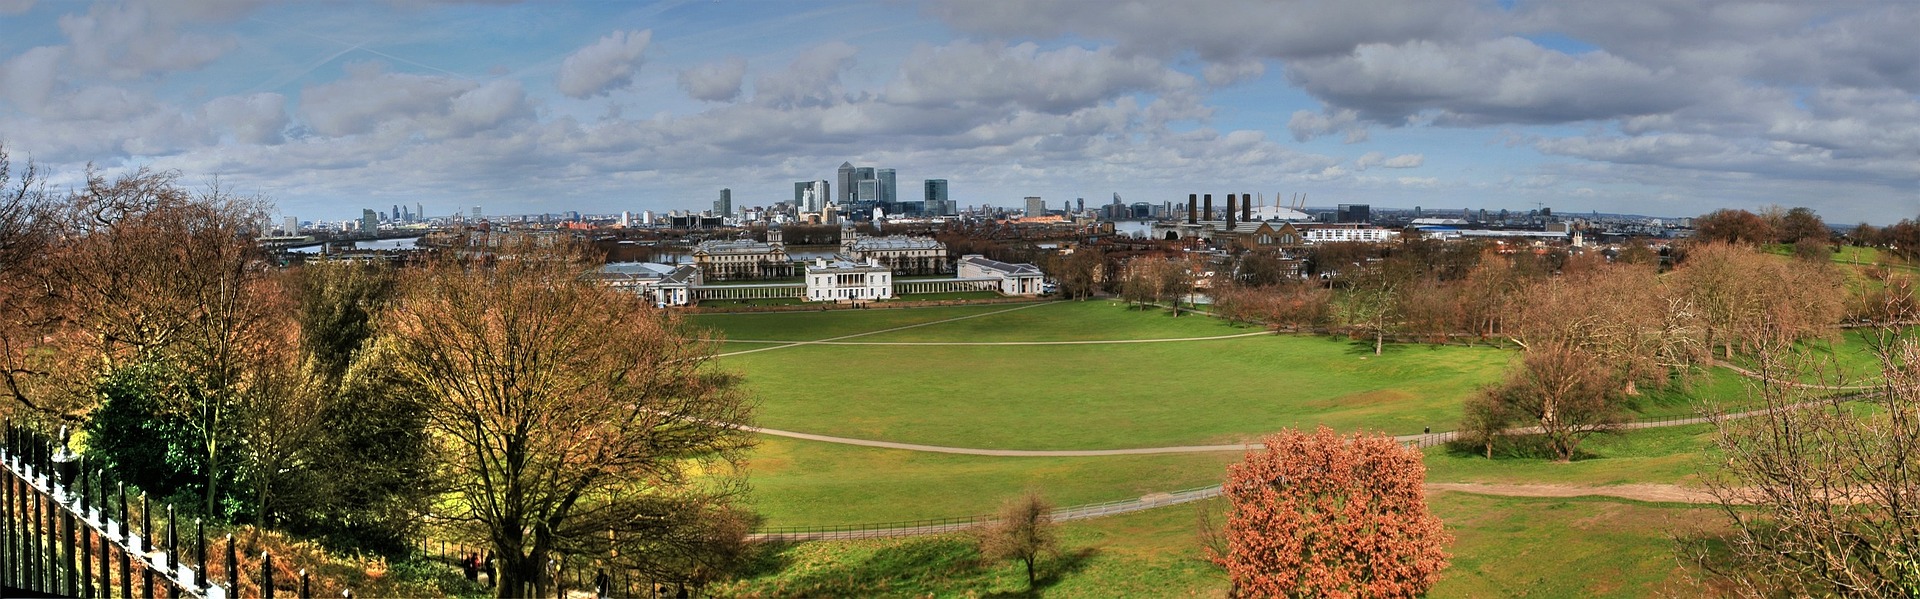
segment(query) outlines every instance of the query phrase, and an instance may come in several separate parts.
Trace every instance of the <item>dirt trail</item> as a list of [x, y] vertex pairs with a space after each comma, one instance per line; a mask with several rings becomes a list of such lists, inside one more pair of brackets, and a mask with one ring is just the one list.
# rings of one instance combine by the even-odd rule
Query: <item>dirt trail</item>
[[1597, 486], [1551, 484], [1462, 483], [1425, 483], [1427, 491], [1453, 491], [1485, 495], [1516, 497], [1569, 497], [1600, 496], [1654, 502], [1706, 504], [1717, 502], [1705, 489], [1683, 487], [1670, 484], [1632, 484]]

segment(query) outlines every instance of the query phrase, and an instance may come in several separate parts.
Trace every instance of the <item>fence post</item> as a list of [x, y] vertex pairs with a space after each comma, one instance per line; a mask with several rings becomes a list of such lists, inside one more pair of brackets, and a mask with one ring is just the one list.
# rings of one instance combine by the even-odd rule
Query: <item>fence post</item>
[[195, 578], [196, 586], [203, 591], [209, 587], [211, 583], [207, 564], [205, 528], [203, 518], [195, 518], [197, 542], [196, 552], [198, 571]]
[[239, 572], [237, 560], [237, 542], [233, 533], [228, 533], [227, 538], [227, 552], [226, 559], [227, 575], [230, 597], [238, 598], [240, 589], [239, 580]]
[[80, 552], [79, 556], [82, 582], [81, 589], [81, 597], [92, 597], [96, 595], [94, 585], [95, 581], [92, 568], [93, 562], [93, 528], [82, 521]]
[[262, 576], [261, 599], [274, 599], [273, 571], [273, 561], [270, 552], [263, 551], [262, 558]]
[[[5, 480], [0, 482], [0, 585], [13, 586], [12, 567], [15, 562], [11, 554], [15, 525], [13, 503], [13, 477], [10, 472], [5, 475]], [[12, 445], [8, 444], [6, 448], [7, 454], [1, 460], [10, 462]], [[9, 436], [11, 424], [9, 420], [7, 424]]]
[[180, 555], [178, 551], [178, 523], [174, 505], [170, 503], [166, 507], [167, 515], [166, 542], [165, 549], [167, 570], [165, 573], [169, 598], [178, 596], [180, 589], [176, 581], [180, 563]]
[[311, 599], [310, 577], [308, 571], [304, 568], [299, 571], [299, 599]]
[[[141, 494], [142, 504], [141, 516], [142, 530], [142, 554], [150, 552], [154, 546], [152, 539], [150, 496], [143, 490]], [[155, 597], [152, 567], [142, 564], [142, 575], [143, 597]]]
[[[120, 584], [122, 591], [122, 596], [129, 599], [133, 598], [131, 573], [132, 567], [131, 557], [127, 548], [123, 547], [120, 553]], [[130, 526], [123, 520], [123, 527], [128, 538], [132, 538]], [[125, 506], [123, 494], [122, 508], [124, 512]]]

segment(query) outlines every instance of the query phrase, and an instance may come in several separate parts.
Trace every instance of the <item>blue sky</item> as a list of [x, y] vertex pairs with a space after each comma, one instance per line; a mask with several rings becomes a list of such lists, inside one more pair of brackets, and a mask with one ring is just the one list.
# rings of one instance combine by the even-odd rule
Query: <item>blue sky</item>
[[898, 169], [904, 199], [917, 199], [920, 179], [945, 177], [960, 204], [1018, 205], [1020, 198], [1163, 201], [1200, 193], [1308, 194], [1311, 202], [1438, 208], [1522, 208], [1694, 215], [1719, 207], [1812, 206], [1833, 222], [1888, 222], [1920, 216], [1920, 11], [1911, 2], [1788, 3], [1643, 0], [1597, 3], [1455, 0], [951, 0], [924, 2], [492, 2], [187, 0], [126, 3], [65, 0], [0, 0], [0, 141], [16, 161], [30, 158], [70, 185], [89, 162], [111, 173], [147, 165], [271, 198], [284, 213], [307, 219], [354, 218], [361, 208], [420, 203], [434, 216], [480, 204], [489, 214], [704, 208], [723, 186], [748, 206], [790, 199], [793, 180], [828, 179], [843, 160]]

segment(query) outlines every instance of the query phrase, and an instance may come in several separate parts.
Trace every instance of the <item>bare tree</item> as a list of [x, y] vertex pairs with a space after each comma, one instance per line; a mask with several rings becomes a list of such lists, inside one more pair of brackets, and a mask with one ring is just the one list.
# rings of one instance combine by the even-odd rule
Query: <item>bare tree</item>
[[1527, 349], [1521, 366], [1513, 371], [1507, 380], [1482, 391], [1468, 409], [1470, 427], [1484, 431], [1507, 429], [1507, 420], [1532, 426], [1545, 438], [1559, 461], [1568, 461], [1573, 458], [1580, 442], [1594, 433], [1610, 429], [1624, 419], [1627, 411], [1612, 369], [1586, 354], [1557, 345], [1535, 345]]
[[1869, 401], [1877, 408], [1863, 411], [1847, 404], [1847, 396], [1822, 393], [1805, 386], [1773, 383], [1794, 378], [1807, 369], [1794, 364], [1778, 344], [1761, 353], [1757, 394], [1766, 404], [1761, 416], [1737, 419], [1715, 414], [1720, 469], [1704, 478], [1732, 528], [1721, 551], [1699, 553], [1694, 556], [1732, 582], [1746, 596], [1911, 596], [1920, 585], [1920, 488], [1913, 483], [1920, 478], [1920, 431], [1920, 343], [1886, 329], [1874, 343], [1885, 377]]
[[752, 412], [729, 375], [707, 364], [713, 345], [669, 313], [652, 308], [640, 297], [587, 282], [588, 264], [576, 250], [518, 247], [491, 260], [441, 261], [408, 276], [400, 303], [383, 320], [397, 373], [423, 390], [439, 475], [451, 491], [450, 517], [485, 537], [500, 561], [499, 598], [550, 595], [551, 583], [545, 564], [554, 556], [605, 549], [610, 539], [648, 532], [663, 501], [737, 490], [719, 483], [751, 441], [742, 429]]
[[981, 553], [993, 559], [1014, 559], [1024, 564], [1030, 589], [1037, 584], [1037, 562], [1041, 557], [1058, 551], [1059, 543], [1057, 525], [1052, 519], [1053, 506], [1036, 491], [1029, 492], [1007, 501], [1001, 508], [997, 519], [987, 524], [978, 534]]

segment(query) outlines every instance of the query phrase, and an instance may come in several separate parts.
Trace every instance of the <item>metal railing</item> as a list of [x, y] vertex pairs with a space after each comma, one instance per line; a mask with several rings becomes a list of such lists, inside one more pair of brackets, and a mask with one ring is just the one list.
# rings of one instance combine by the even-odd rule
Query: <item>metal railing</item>
[[[237, 597], [241, 572], [234, 535], [226, 535], [224, 581], [212, 581], [204, 523], [193, 520], [194, 538], [182, 539], [185, 524], [170, 505], [164, 507], [163, 535], [155, 535], [153, 523], [158, 513], [143, 493], [137, 503], [129, 500], [124, 484], [109, 484], [106, 471], [89, 468], [85, 459], [50, 437], [6, 423], [4, 443], [0, 449], [0, 546], [0, 595], [32, 594], [86, 598], [155, 597], [159, 588], [170, 598], [225, 599]], [[260, 570], [254, 574], [262, 598], [273, 599], [276, 589], [272, 554], [263, 552]], [[295, 595], [303, 599], [310, 597], [311, 579], [304, 570], [299, 573]], [[195, 541], [189, 548], [179, 547], [186, 540]]]

